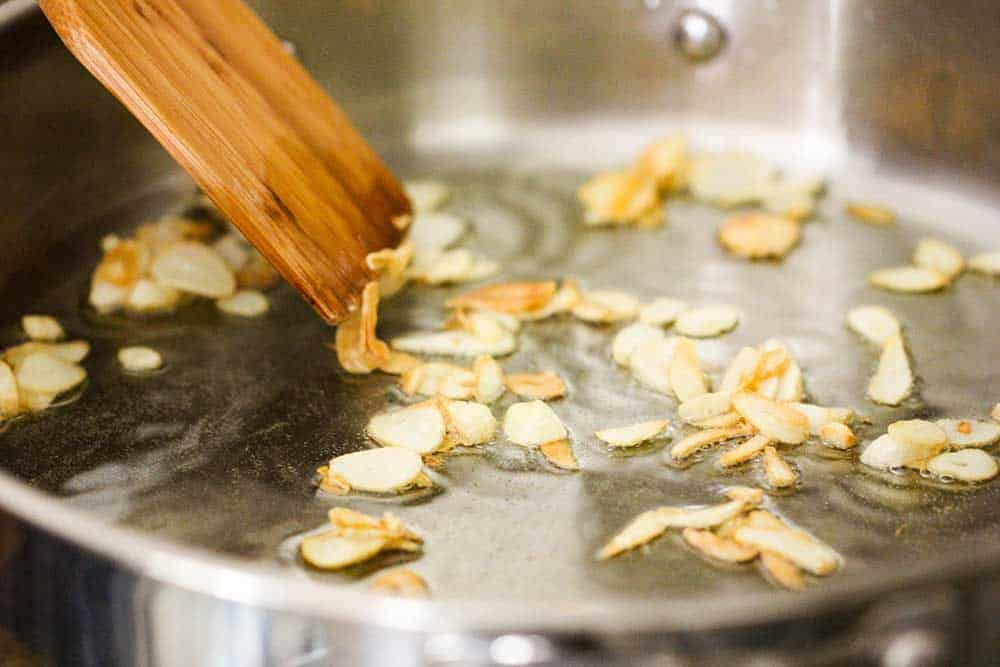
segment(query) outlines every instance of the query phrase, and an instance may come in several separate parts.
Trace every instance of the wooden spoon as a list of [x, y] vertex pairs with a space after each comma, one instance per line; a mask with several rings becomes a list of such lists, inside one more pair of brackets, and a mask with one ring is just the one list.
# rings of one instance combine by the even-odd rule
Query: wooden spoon
[[217, 206], [330, 324], [340, 321], [357, 305], [362, 289], [374, 276], [365, 263], [366, 254], [398, 243], [403, 216], [410, 213], [410, 205], [397, 180], [340, 110], [260, 19], [240, 0], [39, 0], [42, 9], [66, 45], [91, 73], [119, 98], [196, 181]]

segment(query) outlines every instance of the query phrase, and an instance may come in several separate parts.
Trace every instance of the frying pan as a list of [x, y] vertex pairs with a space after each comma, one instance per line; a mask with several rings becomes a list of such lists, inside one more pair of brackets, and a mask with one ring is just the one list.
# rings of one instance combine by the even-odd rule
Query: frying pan
[[[558, 475], [503, 447], [450, 459], [433, 494], [343, 501], [360, 511], [394, 511], [428, 536], [424, 556], [411, 563], [433, 587], [431, 601], [388, 599], [367, 594], [367, 569], [320, 575], [295, 561], [295, 538], [322, 523], [330, 503], [309, 484], [314, 468], [336, 454], [362, 448], [366, 417], [396, 400], [391, 377], [349, 377], [322, 344], [333, 335], [286, 286], [274, 290], [268, 318], [236, 323], [197, 305], [170, 319], [97, 318], [82, 306], [101, 235], [189, 206], [195, 190], [153, 140], [66, 54], [31, 3], [0, 2], [0, 248], [0, 322], [12, 341], [21, 313], [55, 313], [73, 335], [92, 341], [88, 383], [78, 400], [8, 426], [0, 438], [0, 650], [26, 661], [89, 665], [540, 664], [835, 663], [906, 665], [988, 661], [998, 639], [996, 576], [1000, 558], [996, 484], [963, 489], [868, 473], [844, 457], [810, 444], [788, 453], [806, 481], [798, 493], [773, 498], [777, 509], [841, 551], [844, 569], [799, 595], [772, 589], [749, 569], [724, 571], [699, 560], [670, 538], [610, 563], [594, 564], [592, 551], [637, 512], [659, 504], [714, 503], [723, 484], [759, 482], [751, 470], [720, 477], [707, 460], [683, 470], [665, 467], [655, 453], [612, 458], [587, 435], [594, 429], [674, 413], [674, 404], [631, 383], [612, 367], [607, 350], [613, 330], [560, 320], [531, 325], [508, 369], [558, 369], [567, 376], [571, 396], [553, 406], [571, 430], [582, 472]], [[504, 278], [577, 275], [588, 285], [741, 306], [746, 316], [737, 331], [699, 347], [716, 368], [742, 346], [781, 336], [805, 370], [808, 393], [821, 404], [851, 406], [871, 419], [858, 433], [868, 441], [896, 418], [985, 415], [1000, 396], [1000, 341], [995, 334], [1000, 286], [970, 275], [941, 295], [905, 296], [873, 292], [864, 281], [871, 269], [904, 262], [921, 235], [943, 236], [968, 254], [1000, 247], [996, 225], [1000, 92], [990, 55], [1000, 33], [997, 7], [984, 1], [932, 7], [894, 1], [766, 2], [462, 2], [254, 2], [399, 174], [446, 179], [455, 189], [449, 208], [473, 224], [469, 245], [504, 263]], [[712, 238], [724, 214], [682, 199], [671, 204], [663, 230], [583, 231], [573, 191], [592, 171], [625, 163], [647, 140], [681, 130], [701, 149], [742, 148], [762, 153], [793, 173], [822, 174], [830, 184], [816, 220], [806, 224], [803, 243], [783, 264], [746, 264], [724, 257]], [[921, 384], [917, 399], [891, 411], [863, 399], [874, 356], [842, 326], [847, 308], [867, 301], [888, 305], [903, 320]], [[382, 337], [437, 325], [451, 289], [412, 289], [382, 308]], [[123, 343], [154, 345], [168, 361], [164, 373], [142, 378], [122, 376], [113, 355]], [[898, 209], [902, 222], [890, 230], [861, 226], [841, 214], [846, 200], [878, 200]]]

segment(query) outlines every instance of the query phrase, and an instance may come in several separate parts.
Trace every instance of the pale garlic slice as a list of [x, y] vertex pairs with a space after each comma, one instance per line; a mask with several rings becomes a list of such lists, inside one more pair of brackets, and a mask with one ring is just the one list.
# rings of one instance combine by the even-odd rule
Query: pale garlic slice
[[477, 288], [449, 300], [446, 304], [449, 308], [460, 308], [477, 309], [520, 316], [540, 309], [546, 306], [556, 293], [556, 283], [552, 281], [499, 283]]
[[863, 305], [851, 309], [847, 315], [847, 323], [849, 328], [867, 340], [879, 346], [883, 345], [889, 337], [901, 334], [901, 326], [898, 320], [888, 308], [875, 305]]
[[430, 596], [430, 589], [425, 579], [415, 572], [407, 568], [399, 568], [378, 575], [373, 580], [370, 588], [372, 592], [399, 597], [410, 598], [424, 598]]
[[635, 170], [655, 181], [658, 187], [665, 192], [675, 191], [684, 185], [685, 171], [687, 164], [687, 142], [683, 136], [675, 135], [654, 142], [648, 145], [640, 155], [635, 164]]
[[986, 253], [979, 254], [971, 258], [968, 263], [969, 268], [976, 272], [992, 276], [1000, 276], [1000, 251], [995, 251]]
[[750, 393], [740, 392], [733, 397], [733, 408], [762, 434], [775, 441], [790, 444], [798, 444], [806, 440], [809, 434], [809, 419], [802, 413], [786, 404], [774, 401]]
[[707, 393], [709, 388], [707, 380], [700, 368], [694, 341], [686, 338], [679, 338], [675, 344], [674, 351], [669, 369], [670, 386], [673, 393], [681, 401], [685, 401]]
[[367, 267], [376, 274], [380, 287], [381, 297], [386, 298], [400, 291], [408, 281], [407, 270], [413, 260], [414, 250], [412, 243], [406, 241], [393, 248], [388, 248], [368, 254], [365, 259]]
[[23, 390], [40, 394], [56, 395], [71, 389], [85, 380], [86, 372], [82, 367], [66, 361], [55, 355], [42, 352], [27, 355], [17, 368], [16, 373], [17, 385]]
[[23, 343], [4, 350], [3, 355], [3, 360], [16, 370], [27, 356], [37, 353], [45, 353], [59, 358], [68, 363], [79, 363], [89, 354], [90, 346], [86, 341], [78, 340], [62, 343], [49, 343], [33, 342]]
[[958, 449], [970, 447], [985, 447], [990, 446], [1000, 441], [1000, 425], [995, 422], [970, 419], [941, 419], [935, 423], [943, 429], [946, 434], [949, 446]]
[[269, 301], [265, 295], [257, 290], [241, 289], [231, 296], [216, 301], [216, 305], [220, 311], [228, 315], [251, 318], [261, 316], [267, 313], [270, 307]]
[[446, 428], [445, 419], [438, 404], [432, 400], [420, 404], [376, 415], [370, 419], [366, 428], [367, 435], [384, 447], [399, 447], [413, 451], [419, 454], [429, 454], [440, 448], [444, 443]]
[[171, 311], [181, 302], [183, 295], [180, 290], [166, 286], [145, 278], [139, 278], [131, 288], [123, 304], [126, 309], [135, 313], [159, 313]]
[[1000, 469], [995, 459], [979, 449], [964, 449], [959, 451], [943, 453], [936, 456], [927, 463], [927, 471], [941, 478], [948, 478], [971, 483], [985, 481], [996, 477]]
[[20, 391], [13, 371], [7, 363], [0, 361], [0, 419], [5, 419], [15, 416], [20, 412], [21, 404]]
[[742, 500], [749, 506], [755, 506], [759, 505], [763, 502], [765, 495], [763, 489], [754, 487], [740, 486], [733, 486], [726, 489], [725, 496], [731, 500]]
[[617, 365], [628, 366], [632, 354], [638, 346], [647, 341], [665, 339], [665, 335], [661, 328], [642, 322], [636, 322], [624, 327], [618, 331], [612, 341], [612, 356]]
[[376, 493], [388, 493], [401, 491], [415, 484], [423, 472], [423, 462], [421, 456], [413, 450], [401, 447], [382, 447], [347, 454], [336, 457], [330, 461], [328, 471], [330, 475], [341, 479], [351, 488], [361, 491]]
[[764, 448], [763, 453], [763, 462], [765, 474], [769, 485], [773, 488], [783, 488], [794, 486], [798, 479], [798, 475], [788, 462], [782, 457], [774, 447], [769, 445]]
[[696, 338], [704, 338], [717, 336], [732, 330], [738, 325], [741, 317], [739, 309], [726, 305], [716, 305], [700, 307], [685, 311], [675, 320], [674, 327], [679, 334]]
[[854, 447], [857, 443], [856, 437], [851, 429], [845, 423], [829, 422], [820, 427], [819, 434], [821, 443], [827, 446], [842, 450], [846, 450]]
[[600, 430], [593, 432], [596, 437], [611, 447], [618, 448], [632, 447], [641, 444], [658, 436], [668, 427], [669, 420], [653, 420], [630, 425]]
[[768, 579], [777, 584], [792, 591], [802, 591], [806, 589], [806, 582], [801, 570], [796, 564], [784, 556], [774, 551], [763, 550], [759, 552], [761, 567]]
[[727, 428], [735, 426], [743, 422], [742, 417], [734, 411], [732, 411], [718, 416], [692, 423], [696, 428], [704, 429], [721, 428]]
[[636, 346], [630, 355], [628, 364], [631, 374], [640, 384], [649, 389], [668, 395], [672, 395], [669, 372], [673, 356], [674, 348], [678, 340], [675, 336], [670, 338], [660, 337], [646, 340]]
[[404, 181], [403, 186], [406, 195], [410, 201], [413, 211], [418, 213], [436, 210], [446, 201], [450, 193], [447, 185], [438, 181], [417, 179]]
[[877, 270], [869, 275], [869, 281], [873, 286], [891, 291], [905, 293], [920, 293], [936, 291], [946, 286], [949, 282], [947, 277], [936, 271], [920, 267], [910, 266], [901, 266]]
[[144, 346], [128, 346], [119, 349], [117, 355], [119, 362], [126, 371], [138, 373], [141, 372], [146, 372], [159, 369], [162, 365], [162, 357], [159, 352], [152, 348]]
[[502, 367], [489, 355], [482, 355], [474, 361], [473, 370], [476, 379], [475, 390], [475, 400], [481, 403], [489, 404], [494, 402], [502, 396], [506, 389], [506, 378]]
[[877, 403], [893, 406], [898, 405], [909, 396], [912, 390], [914, 380], [906, 350], [902, 338], [898, 333], [887, 338], [883, 345], [876, 373], [870, 382], [868, 388], [868, 396]]
[[735, 151], [700, 155], [692, 161], [688, 183], [691, 193], [699, 200], [727, 207], [759, 200], [774, 180], [775, 168], [766, 160], [751, 153]]
[[457, 216], [448, 213], [432, 211], [418, 212], [413, 216], [406, 239], [413, 247], [416, 255], [431, 255], [444, 250], [455, 244], [464, 235], [466, 228], [466, 222]]
[[913, 419], [911, 420], [902, 420], [894, 422], [888, 426], [887, 432], [890, 437], [897, 442], [929, 451], [939, 451], [948, 445], [948, 435], [941, 426], [927, 420]]
[[761, 454], [771, 441], [765, 436], [758, 434], [722, 454], [718, 459], [719, 465], [725, 468], [743, 464]]
[[693, 528], [685, 528], [682, 533], [683, 538], [691, 547], [712, 559], [733, 563], [741, 563], [750, 561], [757, 557], [759, 551], [751, 546], [747, 546], [730, 539], [721, 537], [710, 531]]
[[662, 223], [663, 213], [659, 199], [658, 184], [655, 178], [641, 172], [603, 172], [593, 177], [578, 190], [578, 197], [585, 207], [583, 220], [585, 225], [594, 226], [614, 224], [634, 224], [650, 226]]
[[693, 397], [681, 403], [678, 408], [678, 416], [684, 421], [691, 424], [697, 424], [730, 413], [732, 406], [733, 392], [721, 392], [705, 393]]
[[785, 370], [779, 377], [779, 385], [776, 394], [776, 400], [783, 402], [794, 402], [801, 401], [805, 397], [803, 376], [801, 369], [795, 361], [791, 360]]
[[919, 241], [915, 249], [913, 260], [915, 266], [935, 271], [945, 276], [948, 280], [952, 280], [962, 273], [965, 267], [965, 262], [960, 252], [952, 245], [938, 239], [930, 238], [924, 238]]
[[690, 456], [701, 449], [744, 436], [750, 435], [754, 432], [751, 426], [743, 425], [729, 428], [706, 429], [687, 436], [671, 447], [668, 454], [671, 460], [681, 460]]
[[22, 387], [20, 389], [21, 409], [34, 413], [48, 409], [55, 401], [57, 394], [32, 391]]
[[736, 529], [734, 539], [743, 544], [755, 547], [762, 551], [773, 551], [783, 556], [811, 574], [822, 576], [833, 573], [839, 567], [840, 557], [833, 549], [803, 531], [789, 528], [778, 530], [773, 530], [749, 527]]
[[854, 419], [854, 410], [842, 407], [824, 407], [806, 403], [792, 402], [789, 406], [805, 415], [809, 422], [809, 434], [818, 436], [823, 426], [831, 423], [848, 424]]
[[567, 431], [558, 416], [545, 402], [538, 400], [516, 403], [508, 407], [504, 417], [503, 426], [504, 433], [508, 440], [515, 444], [526, 447], [537, 447], [545, 443], [566, 439]]
[[447, 442], [449, 446], [476, 446], [484, 444], [494, 439], [497, 427], [497, 422], [489, 407], [480, 403], [466, 401], [450, 400], [444, 401], [442, 406], [447, 418]]
[[894, 439], [888, 434], [883, 434], [866, 446], [859, 459], [861, 463], [875, 469], [886, 470], [899, 469], [904, 467], [921, 468], [926, 465], [927, 461], [941, 451], [941, 447], [923, 446], [909, 442], [901, 442]]
[[539, 373], [516, 373], [508, 374], [506, 378], [506, 386], [508, 390], [522, 398], [542, 400], [551, 400], [565, 396], [567, 392], [566, 382], [558, 375], [552, 372], [541, 372]]
[[150, 270], [152, 277], [160, 284], [193, 294], [211, 298], [220, 298], [230, 296], [236, 289], [236, 280], [234, 274], [218, 254], [206, 245], [190, 241], [181, 241], [170, 245], [153, 260]]
[[737, 215], [730, 218], [719, 228], [718, 239], [721, 245], [732, 254], [748, 259], [783, 258], [801, 239], [801, 226], [799, 222], [784, 216], [767, 213], [752, 212]]
[[571, 442], [567, 439], [562, 439], [543, 443], [538, 447], [539, 451], [545, 458], [550, 463], [559, 468], [572, 471], [579, 470], [579, 464], [572, 449]]
[[651, 302], [640, 307], [638, 315], [639, 322], [656, 327], [663, 327], [672, 324], [680, 314], [689, 309], [688, 304], [680, 299], [665, 297], [658, 297]]
[[878, 204], [857, 202], [855, 203], [849, 203], [846, 207], [846, 211], [850, 216], [859, 221], [874, 225], [881, 226], [892, 224], [896, 222], [897, 216], [895, 212], [889, 207]]
[[491, 338], [482, 338], [467, 331], [448, 331], [415, 333], [391, 339], [391, 346], [396, 350], [412, 353], [451, 356], [480, 356], [486, 354], [493, 356], [503, 356], [511, 353], [517, 348], [517, 337], [512, 333], [508, 332], [502, 336]]
[[818, 178], [801, 177], [794, 179], [784, 179], [773, 182], [763, 191], [761, 202], [764, 209], [794, 220], [803, 220], [812, 216], [815, 210], [817, 193], [823, 188], [823, 180]]
[[26, 335], [33, 341], [50, 342], [58, 341], [65, 337], [65, 332], [59, 321], [54, 317], [46, 315], [26, 315], [22, 317], [22, 327]]
[[300, 545], [300, 554], [307, 563], [319, 569], [328, 570], [338, 570], [368, 560], [378, 554], [386, 545], [387, 539], [377, 536], [346, 536], [337, 531], [331, 531], [308, 536], [303, 539]]
[[599, 290], [584, 293], [580, 301], [574, 305], [571, 311], [573, 316], [584, 321], [594, 323], [610, 323], [633, 319], [638, 315], [639, 301], [635, 296], [625, 292], [612, 290]]
[[719, 387], [718, 392], [733, 393], [748, 388], [755, 379], [761, 356], [761, 352], [756, 348], [747, 346], [741, 349], [727, 367]]
[[469, 399], [474, 397], [476, 388], [476, 377], [474, 373], [467, 369], [451, 364], [436, 362], [430, 362], [417, 365], [405, 371], [400, 377], [400, 386], [402, 391], [408, 395], [441, 396], [453, 399]]
[[635, 518], [610, 541], [596, 553], [595, 558], [599, 560], [607, 560], [624, 552], [647, 543], [658, 537], [667, 529], [658, 510], [651, 510], [642, 513]]

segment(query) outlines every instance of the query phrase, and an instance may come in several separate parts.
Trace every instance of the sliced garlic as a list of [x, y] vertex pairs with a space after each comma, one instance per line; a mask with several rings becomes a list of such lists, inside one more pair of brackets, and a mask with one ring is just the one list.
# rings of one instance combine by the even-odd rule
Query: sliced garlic
[[65, 361], [56, 355], [43, 352], [38, 352], [27, 356], [19, 365], [16, 372], [16, 378], [19, 387], [24, 390], [41, 394], [49, 394], [56, 395], [73, 388], [82, 382], [86, 377], [86, 371], [81, 367]]
[[452, 364], [432, 362], [417, 365], [404, 372], [400, 378], [400, 386], [403, 392], [408, 395], [441, 396], [453, 399], [468, 399], [474, 397], [476, 386], [476, 375], [469, 370]]
[[508, 408], [505, 414], [503, 425], [504, 433], [508, 440], [515, 444], [527, 447], [536, 447], [545, 443], [564, 439], [568, 436], [566, 430], [556, 413], [545, 402], [538, 400], [527, 402], [515, 403]]
[[112, 312], [124, 306], [130, 292], [130, 285], [120, 286], [108, 281], [99, 280], [95, 278], [92, 282], [88, 296], [88, 301], [98, 313], [105, 314]]
[[169, 311], [175, 308], [180, 302], [182, 298], [182, 291], [158, 283], [152, 280], [143, 278], [137, 280], [129, 292], [124, 304], [128, 310], [138, 313], [152, 313]]
[[653, 339], [646, 340], [635, 347], [630, 356], [628, 365], [632, 375], [640, 384], [652, 390], [668, 395], [672, 394], [670, 383], [669, 371], [672, 361], [674, 348], [678, 339], [660, 337]]
[[514, 351], [517, 345], [517, 337], [511, 333], [496, 338], [484, 339], [466, 331], [442, 331], [411, 334], [392, 339], [391, 344], [394, 349], [410, 353], [455, 356], [480, 356], [486, 354], [494, 356], [504, 356]]
[[913, 376], [902, 337], [898, 333], [887, 338], [883, 345], [877, 370], [868, 387], [868, 396], [875, 402], [892, 406], [898, 405], [911, 393], [913, 385]]
[[924, 420], [915, 419], [897, 421], [889, 425], [887, 431], [889, 436], [897, 442], [930, 451], [938, 451], [944, 448], [948, 442], [948, 437], [943, 428], [932, 422]]
[[650, 510], [639, 515], [597, 552], [595, 559], [600, 560], [607, 560], [624, 552], [647, 543], [660, 536], [667, 529], [658, 510]]
[[519, 313], [518, 317], [525, 321], [535, 321], [544, 319], [553, 315], [570, 312], [575, 305], [580, 302], [582, 295], [577, 281], [572, 278], [567, 278], [547, 303], [540, 307]]
[[1000, 427], [997, 423], [971, 419], [966, 420], [950, 419], [941, 419], [935, 423], [945, 431], [949, 446], [954, 448], [979, 447], [987, 447], [1000, 441]]
[[844, 450], [852, 448], [857, 444], [857, 438], [848, 426], [842, 423], [833, 422], [829, 422], [820, 427], [819, 434], [822, 444], [835, 448]]
[[506, 379], [502, 367], [489, 355], [482, 355], [474, 362], [473, 371], [476, 377], [475, 394], [475, 400], [482, 403], [491, 404], [502, 396], [506, 388]]
[[762, 192], [762, 207], [769, 211], [794, 220], [803, 220], [812, 216], [815, 209], [815, 201], [816, 193], [824, 187], [822, 180], [814, 178], [800, 178], [792, 180], [785, 179], [773, 182]]
[[767, 437], [758, 434], [749, 439], [730, 450], [727, 451], [720, 456], [718, 462], [723, 467], [731, 467], [742, 464], [753, 459], [764, 451], [771, 441]]
[[556, 293], [556, 283], [551, 281], [531, 282], [503, 283], [489, 285], [472, 290], [450, 300], [445, 304], [450, 308], [461, 308], [478, 309], [510, 314], [519, 316], [542, 308], [547, 305]]
[[45, 315], [26, 315], [22, 317], [22, 326], [26, 335], [33, 341], [51, 342], [60, 340], [65, 337], [65, 333], [61, 325], [57, 319], [53, 317]]
[[965, 262], [960, 252], [953, 246], [941, 240], [929, 238], [919, 240], [913, 258], [913, 263], [918, 267], [935, 271], [945, 276], [948, 280], [952, 280], [960, 274], [965, 269]]
[[722, 393], [734, 393], [750, 386], [756, 377], [756, 372], [760, 361], [761, 353], [758, 349], [751, 347], [744, 347], [737, 354], [730, 363], [725, 372], [718, 391]]
[[86, 341], [79, 340], [62, 343], [52, 343], [30, 342], [21, 344], [4, 350], [3, 355], [3, 360], [16, 370], [27, 356], [37, 353], [46, 353], [59, 358], [68, 363], [79, 363], [89, 354], [90, 346]]
[[628, 365], [632, 354], [639, 345], [650, 340], [661, 340], [665, 338], [663, 331], [659, 328], [643, 322], [635, 322], [619, 330], [612, 342], [612, 356], [616, 363], [624, 366]]
[[996, 276], [1000, 275], [1000, 252], [990, 252], [977, 255], [971, 258], [968, 263], [970, 269], [977, 272], [992, 276]]
[[390, 351], [388, 358], [378, 366], [378, 370], [388, 374], [401, 375], [423, 363], [417, 358], [405, 353], [396, 351]]
[[413, 260], [414, 250], [412, 243], [407, 241], [394, 248], [388, 248], [368, 254], [365, 259], [366, 265], [377, 275], [380, 288], [380, 293], [383, 298], [388, 297], [396, 293], [404, 287], [408, 281], [407, 270]]
[[342, 535], [339, 531], [331, 531], [305, 537], [300, 544], [300, 552], [304, 560], [314, 567], [326, 570], [332, 570], [341, 569], [372, 558], [384, 548], [387, 542], [385, 538], [375, 536], [363, 537]]
[[794, 409], [800, 412], [806, 416], [809, 422], [809, 432], [813, 435], [819, 435], [823, 426], [832, 423], [848, 424], [853, 420], [854, 414], [852, 410], [848, 408], [836, 407], [823, 407], [811, 404], [794, 402], [788, 405]]
[[681, 136], [671, 136], [652, 143], [645, 148], [636, 162], [636, 171], [654, 180], [659, 188], [668, 192], [678, 189], [683, 185], [686, 162], [687, 141]]
[[945, 287], [948, 283], [947, 277], [936, 271], [924, 268], [911, 266], [899, 266], [876, 271], [869, 275], [869, 281], [873, 286], [892, 291], [906, 293], [919, 293], [935, 291]]
[[742, 418], [737, 412], [729, 412], [719, 416], [692, 423], [692, 425], [700, 429], [723, 428], [728, 428], [742, 423]]
[[675, 344], [674, 351], [669, 370], [671, 388], [675, 396], [681, 401], [689, 400], [708, 392], [707, 380], [701, 370], [698, 361], [696, 346], [693, 340], [680, 337]]
[[229, 315], [244, 317], [258, 317], [263, 315], [270, 309], [270, 304], [266, 296], [257, 290], [240, 289], [233, 296], [217, 300], [215, 305], [223, 312]]
[[418, 257], [419, 261], [414, 263], [408, 274], [415, 279], [430, 285], [441, 285], [465, 282], [472, 270], [476, 258], [469, 250], [462, 248], [438, 252], [425, 258]]
[[335, 335], [335, 348], [340, 365], [348, 372], [354, 374], [367, 374], [389, 361], [390, 351], [387, 345], [377, 338], [376, 331], [380, 293], [378, 282], [370, 281], [363, 289], [360, 307], [338, 326]]
[[674, 327], [679, 334], [697, 338], [714, 337], [732, 330], [738, 325], [741, 317], [740, 311], [735, 307], [723, 305], [702, 307], [686, 311], [679, 316], [675, 322]]
[[661, 327], [669, 325], [675, 321], [680, 314], [689, 309], [688, 303], [678, 299], [665, 297], [660, 297], [645, 305], [641, 306], [638, 316], [641, 323], [657, 327]]
[[702, 155], [693, 160], [689, 176], [689, 187], [693, 195], [700, 200], [726, 207], [734, 206], [760, 199], [774, 180], [775, 171], [773, 166], [758, 156], [743, 152], [725, 152], [723, 153]]
[[800, 223], [784, 216], [765, 213], [744, 213], [732, 217], [723, 224], [718, 233], [718, 239], [722, 246], [732, 254], [749, 259], [782, 258], [799, 242], [801, 236]]
[[875, 225], [886, 225], [895, 223], [897, 218], [896, 213], [891, 209], [885, 206], [868, 203], [849, 203], [846, 208], [847, 213], [852, 217], [859, 221]]
[[621, 291], [604, 290], [583, 293], [582, 299], [572, 309], [572, 314], [577, 318], [588, 322], [599, 323], [609, 323], [632, 319], [637, 315], [639, 307], [639, 300], [632, 295]]
[[754, 506], [760, 505], [763, 501], [765, 495], [763, 489], [753, 487], [741, 486], [734, 486], [727, 489], [725, 495], [731, 500], [739, 500], [744, 501], [747, 505]]
[[415, 213], [407, 235], [407, 241], [411, 243], [417, 255], [424, 255], [433, 254], [444, 250], [455, 244], [465, 232], [466, 224], [461, 218], [448, 213], [427, 211]]
[[236, 272], [240, 270], [249, 260], [251, 255], [249, 246], [242, 236], [233, 232], [229, 232], [221, 237], [212, 244], [212, 250], [224, 261], [231, 271]]
[[119, 349], [117, 356], [120, 363], [125, 370], [132, 372], [141, 372], [150, 371], [158, 369], [162, 366], [162, 358], [159, 352], [152, 348], [141, 346], [130, 346]]
[[669, 424], [669, 420], [654, 420], [631, 425], [595, 431], [594, 435], [610, 446], [616, 448], [632, 447], [652, 439], [661, 434]]
[[721, 537], [710, 531], [691, 528], [685, 528], [682, 533], [684, 539], [692, 547], [710, 558], [726, 562], [737, 563], [748, 562], [757, 557], [758, 553], [756, 548], [743, 545], [730, 539]]
[[33, 413], [40, 412], [49, 408], [54, 402], [58, 394], [52, 393], [45, 393], [28, 390], [22, 387], [20, 390], [21, 408]]
[[897, 318], [885, 307], [873, 305], [863, 305], [850, 310], [847, 315], [847, 323], [849, 328], [867, 340], [881, 347], [888, 338], [901, 333], [901, 326]]
[[940, 454], [930, 459], [927, 465], [927, 470], [936, 476], [956, 479], [965, 482], [981, 482], [996, 477], [1000, 469], [995, 459], [979, 449], [964, 449], [959, 451]]
[[863, 464], [876, 469], [887, 470], [905, 467], [922, 468], [927, 461], [941, 451], [941, 446], [924, 446], [910, 442], [901, 442], [894, 439], [888, 434], [884, 434], [870, 443], [862, 453], [859, 460]]
[[442, 402], [448, 418], [447, 438], [450, 445], [473, 446], [484, 444], [492, 440], [495, 435], [497, 427], [497, 422], [489, 407], [480, 403], [455, 400]]
[[734, 537], [738, 542], [755, 547], [762, 551], [773, 551], [783, 556], [810, 573], [821, 576], [830, 574], [838, 568], [840, 560], [838, 554], [832, 549], [807, 533], [793, 529], [772, 530], [748, 527], [736, 529]]
[[14, 373], [9, 365], [0, 360], [0, 418], [6, 419], [17, 415], [20, 411], [20, 393]]
[[540, 444], [538, 448], [541, 454], [551, 463], [557, 467], [567, 470], [579, 470], [579, 465], [574, 454], [569, 439], [562, 439]]
[[671, 447], [669, 453], [671, 460], [680, 460], [688, 457], [701, 449], [733, 439], [752, 434], [752, 429], [747, 426], [737, 426], [730, 428], [708, 429], [690, 435], [684, 438]]
[[507, 389], [525, 399], [551, 400], [565, 396], [567, 391], [566, 384], [560, 376], [551, 372], [541, 372], [539, 373], [522, 373], [508, 374], [506, 380]]
[[410, 569], [400, 568], [376, 576], [372, 581], [371, 590], [377, 593], [407, 598], [424, 598], [429, 596], [430, 592], [427, 582], [418, 574]]
[[731, 411], [733, 393], [729, 392], [717, 392], [713, 393], [704, 393], [693, 397], [681, 403], [678, 409], [678, 416], [687, 423], [695, 424], [727, 414]]
[[685, 528], [706, 529], [713, 528], [741, 513], [747, 505], [744, 500], [734, 500], [723, 504], [696, 509], [671, 507], [662, 507], [642, 513], [631, 522], [597, 553], [596, 559], [605, 560], [655, 539], [668, 528], [681, 529]]
[[759, 552], [761, 566], [768, 578], [782, 587], [795, 591], [802, 591], [806, 589], [806, 582], [801, 570], [795, 563], [774, 551], [763, 550]]
[[763, 453], [763, 460], [765, 473], [769, 485], [773, 488], [782, 488], [793, 486], [799, 477], [791, 466], [778, 452], [773, 446], [765, 446]]
[[449, 195], [449, 187], [442, 182], [427, 180], [408, 180], [403, 183], [404, 192], [409, 199], [414, 212], [425, 212], [432, 211], [440, 207], [447, 199]]
[[783, 402], [795, 402], [803, 400], [804, 396], [804, 384], [801, 369], [793, 359], [784, 372], [779, 377], [779, 385], [775, 396], [776, 400]]
[[764, 435], [778, 442], [792, 444], [797, 444], [805, 441], [809, 434], [809, 420], [804, 414], [784, 404], [751, 394], [740, 392], [733, 397], [733, 407], [738, 413]]
[[429, 402], [377, 415], [371, 418], [365, 430], [369, 436], [384, 447], [401, 447], [422, 454], [429, 454], [443, 445], [446, 429], [445, 420], [436, 402]]
[[612, 224], [655, 224], [662, 221], [662, 210], [659, 205], [658, 189], [656, 179], [640, 172], [605, 172], [595, 176], [578, 189], [578, 197], [585, 207], [584, 216], [584, 224], [594, 226]]
[[377, 493], [397, 492], [414, 484], [422, 473], [423, 463], [420, 455], [411, 449], [389, 446], [346, 454], [332, 459], [329, 464], [329, 473], [343, 479], [351, 488], [362, 491]]
[[212, 298], [219, 298], [229, 296], [235, 291], [236, 281], [233, 273], [219, 255], [203, 244], [189, 241], [180, 241], [169, 246], [155, 258], [150, 269], [153, 278], [162, 285], [201, 296]]

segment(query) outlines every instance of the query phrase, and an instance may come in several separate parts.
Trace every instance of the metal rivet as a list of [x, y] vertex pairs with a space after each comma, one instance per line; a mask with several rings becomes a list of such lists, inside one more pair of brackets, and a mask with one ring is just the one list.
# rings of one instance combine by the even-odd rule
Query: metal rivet
[[681, 54], [690, 60], [697, 62], [704, 62], [716, 56], [724, 47], [726, 40], [725, 31], [716, 18], [700, 10], [690, 9], [682, 12], [678, 15], [675, 21], [673, 34], [675, 46]]

